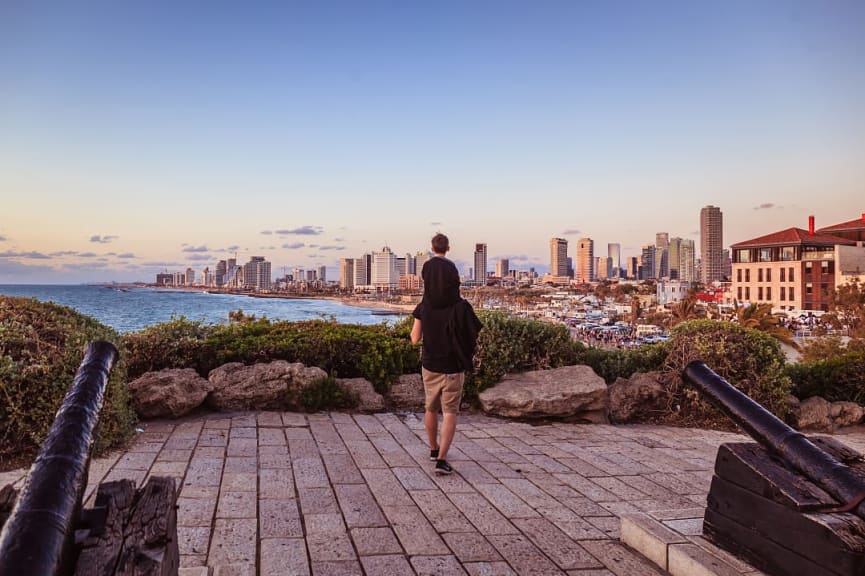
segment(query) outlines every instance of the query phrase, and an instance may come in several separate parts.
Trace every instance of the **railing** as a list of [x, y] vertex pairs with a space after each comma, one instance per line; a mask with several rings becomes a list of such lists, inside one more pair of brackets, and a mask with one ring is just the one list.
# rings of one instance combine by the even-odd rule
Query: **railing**
[[118, 355], [117, 349], [110, 342], [92, 342], [88, 347], [81, 365], [34, 463], [14, 509], [0, 534], [0, 576], [27, 574], [42, 576], [70, 574], [74, 569], [74, 531], [80, 515], [87, 479], [95, 429], [103, 403], [104, 394], [110, 372]]

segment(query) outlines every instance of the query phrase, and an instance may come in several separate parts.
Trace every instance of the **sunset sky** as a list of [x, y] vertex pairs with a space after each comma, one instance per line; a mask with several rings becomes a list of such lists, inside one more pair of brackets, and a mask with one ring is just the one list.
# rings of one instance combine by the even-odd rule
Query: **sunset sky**
[[815, 214], [818, 227], [851, 220], [865, 211], [865, 1], [703, 2], [539, 1], [373, 2], [70, 2], [49, 4], [8, 0], [0, 4], [0, 283], [154, 280], [156, 271], [203, 267], [236, 252], [239, 260], [265, 255], [275, 269], [327, 265], [334, 273], [339, 259], [390, 246], [396, 253], [417, 252], [438, 229], [451, 236], [452, 257], [467, 267], [475, 242], [488, 243], [490, 270], [499, 257], [511, 257], [511, 268], [548, 267], [550, 236], [567, 237], [572, 257], [577, 239], [588, 235], [605, 255], [607, 242], [621, 242], [624, 256], [634, 255], [659, 232], [698, 240], [699, 208], [710, 203], [723, 209], [725, 245], [793, 226], [806, 227], [808, 214]]

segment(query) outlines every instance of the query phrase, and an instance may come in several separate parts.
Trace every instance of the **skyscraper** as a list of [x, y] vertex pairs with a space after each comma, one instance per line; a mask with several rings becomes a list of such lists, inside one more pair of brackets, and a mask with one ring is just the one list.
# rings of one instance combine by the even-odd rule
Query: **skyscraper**
[[568, 276], [567, 253], [567, 240], [559, 238], [551, 238], [550, 243], [550, 275], [561, 277]]
[[655, 277], [658, 278], [669, 277], [670, 260], [669, 255], [669, 234], [665, 232], [656, 233], [655, 256]]
[[639, 279], [644, 280], [655, 277], [656, 265], [656, 245], [647, 244], [642, 247], [641, 263]]
[[319, 266], [318, 271], [318, 280], [322, 282], [326, 282], [327, 279], [326, 266]]
[[503, 279], [509, 275], [509, 260], [504, 258], [499, 259], [496, 265], [496, 276]]
[[418, 251], [415, 256], [415, 272], [417, 276], [422, 277], [422, 272], [424, 264], [432, 258], [432, 256], [429, 251]]
[[475, 245], [474, 260], [474, 268], [473, 279], [477, 284], [484, 285], [486, 284], [487, 270], [487, 245], [484, 243], [478, 243]]
[[577, 259], [576, 280], [579, 282], [590, 282], [595, 279], [594, 260], [594, 243], [592, 239], [588, 238], [582, 238], [578, 240], [576, 257]]
[[372, 273], [371, 284], [378, 288], [398, 288], [399, 273], [397, 269], [397, 258], [390, 248], [385, 245], [380, 252], [373, 252], [372, 257]]
[[611, 277], [619, 278], [622, 274], [621, 259], [621, 247], [619, 243], [608, 243], [608, 256], [611, 260]]
[[722, 259], [723, 245], [723, 222], [722, 213], [719, 207], [710, 205], [702, 208], [700, 215], [701, 263], [701, 281], [706, 284], [721, 280], [723, 276], [723, 263]]
[[350, 258], [342, 258], [340, 261], [340, 289], [352, 289], [354, 286], [354, 259]]

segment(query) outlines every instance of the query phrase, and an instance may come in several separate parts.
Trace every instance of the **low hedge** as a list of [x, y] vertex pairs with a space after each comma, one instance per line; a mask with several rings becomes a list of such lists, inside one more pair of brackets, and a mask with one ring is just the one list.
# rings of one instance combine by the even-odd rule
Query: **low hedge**
[[865, 404], [865, 350], [855, 350], [820, 360], [788, 365], [785, 371], [792, 381], [794, 386], [793, 393], [798, 397], [803, 399], [813, 396], [820, 396], [830, 401], [852, 401], [861, 404]]
[[[45, 437], [81, 363], [86, 345], [93, 340], [106, 340], [117, 344], [119, 339], [116, 332], [93, 319], [64, 306], [40, 302], [34, 299], [0, 296], [0, 408], [0, 469], [21, 465], [32, 459]], [[123, 444], [131, 435], [135, 422], [135, 416], [129, 405], [126, 388], [126, 366], [122, 355], [111, 373], [98, 426], [94, 449], [96, 454]]]

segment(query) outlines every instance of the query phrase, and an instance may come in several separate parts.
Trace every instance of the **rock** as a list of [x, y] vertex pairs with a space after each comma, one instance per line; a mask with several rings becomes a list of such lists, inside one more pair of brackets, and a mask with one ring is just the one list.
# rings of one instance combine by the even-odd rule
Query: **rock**
[[299, 393], [314, 381], [328, 376], [322, 369], [315, 367], [306, 367], [301, 363], [291, 363], [280, 360], [269, 363], [256, 364], [247, 366], [240, 363], [229, 363], [212, 370], [209, 375], [213, 390], [208, 398], [208, 404], [217, 409], [225, 411], [258, 409], [297, 409], [299, 405]]
[[615, 383], [609, 386], [609, 418], [614, 422], [622, 423], [637, 420], [649, 413], [666, 411], [669, 397], [666, 389], [660, 381], [660, 374], [655, 372], [633, 374], [630, 379], [618, 378]]
[[829, 408], [829, 415], [832, 420], [834, 428], [838, 428], [856, 425], [862, 420], [865, 415], [865, 408], [854, 402], [844, 401], [832, 402]]
[[830, 403], [822, 397], [814, 396], [800, 402], [799, 416], [797, 421], [797, 425], [800, 430], [827, 431], [832, 431], [832, 421], [830, 417]]
[[424, 410], [425, 400], [424, 388], [421, 374], [403, 374], [392, 385], [386, 397], [387, 402], [391, 409], [398, 411], [420, 411]]
[[798, 422], [801, 409], [801, 404], [799, 399], [795, 396], [789, 393], [785, 398], [785, 403], [787, 410], [785, 418], [785, 422], [792, 427], [796, 427]]
[[479, 398], [484, 411], [491, 414], [509, 417], [530, 418], [565, 417], [599, 423], [607, 422], [606, 414], [608, 403], [607, 385], [589, 366], [578, 365], [553, 369], [506, 375], [500, 383], [480, 393]]
[[362, 412], [372, 412], [384, 410], [384, 400], [383, 396], [375, 391], [373, 385], [367, 380], [363, 378], [351, 378], [349, 379], [337, 379], [337, 383], [345, 389], [355, 394], [358, 398], [358, 405], [356, 410]]
[[194, 369], [165, 369], [155, 372], [149, 372], [127, 384], [133, 408], [141, 418], [177, 418], [190, 412], [202, 404], [212, 388], [210, 382], [198, 374]]

